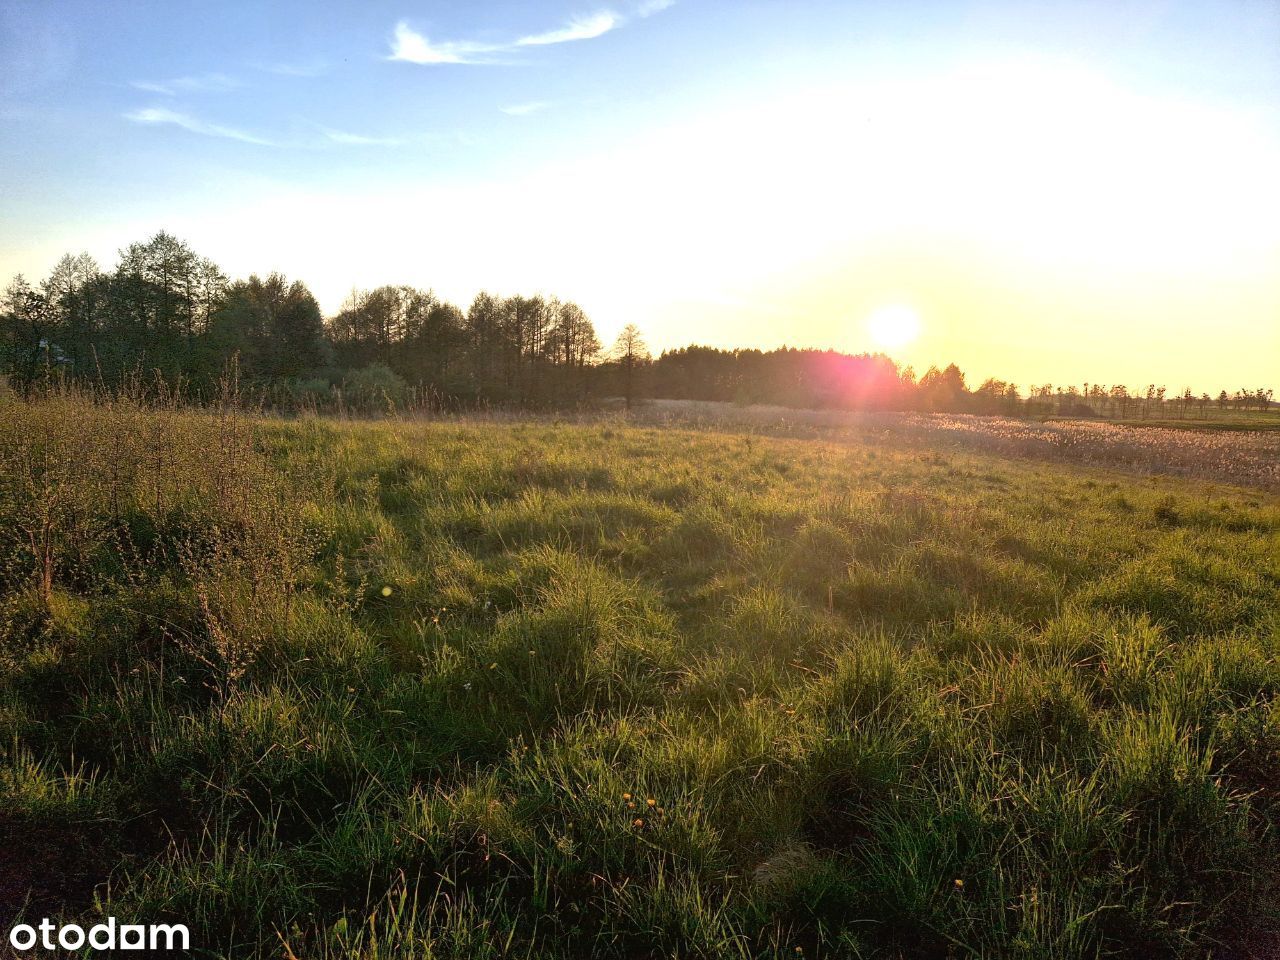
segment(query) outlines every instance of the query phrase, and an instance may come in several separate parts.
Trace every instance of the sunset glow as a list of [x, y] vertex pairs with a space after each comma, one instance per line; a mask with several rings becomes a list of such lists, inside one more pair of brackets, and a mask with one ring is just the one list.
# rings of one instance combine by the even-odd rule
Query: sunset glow
[[919, 316], [912, 308], [898, 304], [879, 308], [867, 319], [867, 331], [875, 347], [882, 350], [893, 351], [901, 349], [914, 341], [920, 335], [921, 323]]
[[[98, 4], [22, 6], [13, 16], [45, 43], [0, 49], [4, 223], [0, 230], [0, 273], [42, 277], [64, 251], [85, 249], [108, 266], [121, 246], [167, 228], [236, 276], [274, 268], [305, 281], [331, 314], [352, 288], [407, 281], [464, 304], [480, 290], [557, 292], [582, 304], [608, 341], [626, 323], [640, 324], [655, 350], [686, 345], [886, 349], [919, 367], [956, 361], [972, 379], [995, 375], [1026, 382], [1166, 380], [1199, 388], [1267, 380], [1280, 348], [1280, 76], [1273, 42], [1280, 24], [1276, 5], [1110, 5], [1105, 17], [1068, 7], [976, 2], [918, 5], [645, 3], [587, 14], [550, 3], [484, 11], [465, 4], [419, 16], [409, 9], [352, 5], [293, 43], [279, 30], [249, 45], [223, 20], [154, 24], [141, 10], [108, 16]], [[146, 32], [200, 30], [202, 45], [188, 57], [157, 56]], [[923, 327], [865, 320], [899, 301], [929, 319]], [[86, 135], [100, 147], [86, 163], [56, 145]]]

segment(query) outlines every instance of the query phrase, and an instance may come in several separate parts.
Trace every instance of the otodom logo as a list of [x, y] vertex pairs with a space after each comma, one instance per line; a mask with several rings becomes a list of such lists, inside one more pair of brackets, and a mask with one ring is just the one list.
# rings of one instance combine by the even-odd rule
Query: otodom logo
[[188, 928], [182, 924], [117, 924], [116, 918], [110, 918], [87, 929], [77, 924], [58, 925], [46, 918], [36, 925], [18, 924], [10, 930], [8, 940], [10, 947], [21, 953], [38, 949], [42, 951], [62, 950], [75, 951], [88, 947], [94, 950], [109, 950], [186, 951], [190, 949]]

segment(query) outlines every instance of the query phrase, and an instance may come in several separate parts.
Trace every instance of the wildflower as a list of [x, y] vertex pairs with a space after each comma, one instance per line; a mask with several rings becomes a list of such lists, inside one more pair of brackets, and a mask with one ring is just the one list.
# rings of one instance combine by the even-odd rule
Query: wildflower
[[656, 807], [657, 803], [656, 799], [652, 798], [648, 798], [646, 802], [648, 807], [652, 808]]
[[624, 792], [622, 795], [624, 801], [628, 801], [632, 800], [633, 796], [630, 792]]
[[469, 681], [463, 684], [464, 689], [469, 691], [472, 687], [472, 683]]
[[633, 820], [633, 827], [639, 829], [645, 827], [645, 821], [641, 818], [637, 818]]
[[381, 587], [381, 595], [384, 597], [390, 597], [392, 594], [392, 587], [388, 585]]
[[532, 657], [536, 655], [536, 651], [532, 649], [528, 650], [528, 655]]
[[495, 670], [498, 666], [497, 662], [491, 662], [489, 666], [490, 671], [491, 670]]
[[956, 878], [953, 882], [956, 889], [959, 890], [963, 889], [964, 885], [964, 879]]

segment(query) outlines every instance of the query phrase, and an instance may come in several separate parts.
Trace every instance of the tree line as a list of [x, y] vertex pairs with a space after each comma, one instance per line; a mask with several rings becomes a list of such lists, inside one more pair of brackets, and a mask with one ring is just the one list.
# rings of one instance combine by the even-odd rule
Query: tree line
[[354, 396], [378, 395], [395, 402], [417, 387], [442, 401], [463, 404], [481, 401], [532, 405], [580, 400], [590, 396], [592, 371], [602, 354], [592, 322], [578, 305], [552, 297], [479, 294], [465, 311], [426, 290], [398, 285], [351, 293], [336, 315], [326, 319], [310, 289], [277, 273], [235, 281], [172, 235], [162, 232], [123, 251], [116, 269], [104, 272], [87, 254], [63, 257], [44, 281], [33, 285], [19, 275], [8, 286], [0, 303], [0, 360], [12, 381], [27, 384], [51, 372], [115, 384], [140, 372], [183, 384], [196, 393], [210, 389], [234, 357], [242, 380], [270, 390], [276, 399], [322, 399], [344, 390]]
[[284, 406], [370, 405], [419, 403], [458, 408], [482, 404], [540, 407], [589, 404], [607, 397], [651, 397], [775, 404], [803, 408], [904, 409], [1010, 414], [1045, 413], [1117, 417], [1206, 415], [1208, 408], [1269, 409], [1274, 393], [1264, 388], [1195, 395], [1188, 389], [1169, 397], [1164, 386], [1133, 390], [1121, 385], [1032, 386], [1025, 396], [1010, 382], [992, 378], [971, 389], [955, 364], [917, 374], [883, 355], [786, 348], [771, 350], [686, 347], [652, 357], [638, 328], [627, 326], [610, 349], [604, 349], [588, 315], [575, 303], [548, 296], [499, 296], [481, 291], [465, 310], [425, 289], [400, 285], [353, 291], [335, 315], [327, 318], [306, 285], [274, 273], [234, 281], [180, 240], [164, 231], [122, 250], [116, 268], [104, 272], [88, 254], [65, 255], [42, 282], [15, 277], [0, 298], [0, 371], [19, 389], [53, 375], [113, 386], [142, 374], [199, 394], [213, 390], [230, 363], [272, 403]]
[[911, 366], [902, 367], [882, 354], [851, 355], [829, 350], [783, 348], [767, 351], [752, 349], [728, 350], [695, 346], [666, 352], [650, 365], [647, 388], [655, 396], [684, 399], [763, 403], [804, 408], [888, 409], [991, 414], [1128, 418], [1207, 416], [1210, 410], [1268, 410], [1274, 403], [1274, 390], [1264, 387], [1196, 394], [1188, 387], [1171, 396], [1165, 386], [1152, 385], [1133, 389], [1121, 384], [1033, 385], [1024, 394], [1016, 384], [992, 377], [971, 388], [959, 366], [930, 367], [919, 377]]

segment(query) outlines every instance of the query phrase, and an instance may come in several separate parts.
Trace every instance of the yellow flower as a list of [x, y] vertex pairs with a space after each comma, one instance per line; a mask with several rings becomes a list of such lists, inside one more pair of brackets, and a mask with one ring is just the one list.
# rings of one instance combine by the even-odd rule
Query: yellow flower
[[963, 889], [964, 885], [964, 880], [957, 877], [954, 881], [954, 886], [958, 889]]
[[381, 594], [383, 597], [387, 597], [391, 596], [393, 591], [391, 586], [388, 585], [381, 588]]
[[633, 826], [636, 828], [643, 828], [645, 824], [644, 820], [640, 818], [636, 818], [633, 822]]
[[652, 798], [648, 798], [646, 802], [648, 807], [652, 808], [656, 807], [657, 803], [656, 799]]
[[633, 796], [630, 792], [624, 792], [622, 796], [624, 801], [628, 801], [632, 800]]

